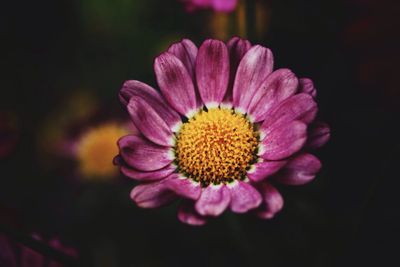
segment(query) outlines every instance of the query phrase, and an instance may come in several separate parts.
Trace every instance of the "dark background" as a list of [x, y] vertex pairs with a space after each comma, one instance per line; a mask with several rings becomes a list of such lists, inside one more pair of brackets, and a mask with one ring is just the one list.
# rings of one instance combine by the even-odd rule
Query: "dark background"
[[[14, 150], [0, 161], [0, 206], [13, 216], [16, 223], [10, 227], [21, 233], [39, 232], [46, 237], [58, 236], [64, 243], [79, 250], [79, 262], [84, 266], [297, 266], [397, 266], [400, 217], [398, 204], [399, 176], [398, 170], [400, 90], [398, 82], [400, 3], [393, 0], [345, 0], [329, 1], [307, 0], [264, 0], [270, 16], [262, 36], [247, 36], [251, 41], [271, 48], [275, 57], [276, 67], [289, 67], [300, 77], [312, 77], [318, 90], [319, 116], [331, 125], [332, 135], [330, 142], [317, 153], [324, 167], [313, 183], [300, 187], [277, 186], [285, 198], [285, 208], [271, 221], [258, 220], [250, 214], [245, 215], [225, 214], [202, 227], [193, 227], [182, 224], [176, 219], [176, 205], [154, 210], [139, 210], [129, 198], [129, 193], [135, 182], [121, 176], [113, 183], [80, 183], [71, 171], [74, 163], [60, 158], [52, 161], [43, 156], [43, 144], [52, 145], [42, 130], [44, 122], [58, 119], [54, 115], [71, 92], [84, 91], [95, 97], [104, 113], [125, 117], [116, 95], [124, 80], [135, 79], [156, 85], [152, 69], [153, 59], [171, 43], [184, 37], [190, 38], [198, 45], [209, 36], [207, 23], [211, 10], [187, 14], [180, 2], [173, 0], [73, 0], [40, 1], [10, 1], [3, 3], [0, 11], [1, 49], [0, 110], [13, 114], [18, 141]], [[248, 35], [254, 34], [249, 26]]]

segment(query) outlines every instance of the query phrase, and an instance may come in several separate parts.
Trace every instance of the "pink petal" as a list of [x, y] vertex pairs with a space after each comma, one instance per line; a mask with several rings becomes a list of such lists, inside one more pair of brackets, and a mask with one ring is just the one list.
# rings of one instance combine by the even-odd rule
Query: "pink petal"
[[[282, 126], [282, 125], [290, 123], [291, 121], [298, 120], [302, 121], [307, 124], [314, 120], [317, 112], [317, 106], [315, 102], [311, 96], [307, 94], [302, 93], [293, 96], [285, 100], [266, 114], [265, 119], [261, 126], [261, 131], [264, 136], [274, 129]], [[263, 136], [260, 137], [263, 138]]]
[[258, 122], [264, 120], [266, 114], [273, 106], [278, 104], [282, 101], [291, 96], [296, 92], [298, 85], [298, 80], [296, 76], [288, 69], [280, 69], [273, 72], [269, 75], [255, 94], [249, 106], [249, 114], [254, 122]]
[[168, 52], [172, 54], [178, 58], [184, 65], [188, 71], [188, 72], [192, 78], [193, 82], [194, 81], [195, 73], [195, 61], [197, 56], [198, 50], [196, 46], [191, 40], [187, 39], [183, 39], [182, 41], [174, 44], [169, 47]]
[[170, 128], [157, 112], [144, 100], [141, 98], [136, 96], [132, 96], [130, 100], [128, 106], [128, 111], [134, 124], [146, 138], [155, 143], [159, 145], [166, 146], [173, 146], [173, 134]]
[[233, 11], [236, 7], [237, 3], [237, 0], [212, 0], [212, 5], [215, 11], [225, 12], [229, 12]]
[[251, 48], [251, 44], [248, 40], [242, 39], [238, 37], [234, 37], [228, 41], [227, 44], [229, 54], [230, 64], [229, 84], [223, 101], [224, 105], [226, 105], [231, 106], [232, 104], [233, 99], [232, 93], [234, 81], [239, 63], [247, 51]]
[[321, 122], [316, 122], [310, 126], [307, 143], [306, 145], [308, 148], [315, 149], [321, 147], [327, 143], [330, 138], [330, 128], [327, 123]]
[[299, 121], [292, 121], [277, 128], [268, 133], [265, 138], [262, 142], [262, 147], [260, 153], [262, 158], [268, 160], [278, 160], [283, 159], [290, 156], [301, 149], [305, 142], [307, 137], [306, 132], [307, 128], [305, 124]]
[[284, 201], [281, 195], [277, 189], [270, 184], [268, 183], [263, 183], [258, 186], [258, 188], [261, 194], [262, 194], [263, 202], [262, 206], [257, 211], [257, 215], [261, 218], [266, 219], [270, 219], [274, 217], [274, 215], [282, 209], [284, 204]]
[[307, 78], [301, 78], [299, 81], [299, 92], [302, 93], [306, 93], [310, 95], [314, 98], [315, 98], [317, 93], [312, 80]]
[[168, 165], [165, 167], [161, 169], [153, 171], [141, 171], [133, 169], [126, 165], [121, 165], [120, 167], [120, 171], [126, 176], [135, 180], [140, 181], [154, 181], [159, 180], [166, 177], [172, 173], [176, 170], [176, 167], [172, 165]]
[[155, 208], [169, 203], [176, 198], [176, 195], [172, 192], [169, 189], [163, 182], [163, 180], [155, 182], [146, 184], [140, 184], [133, 188], [130, 195], [131, 199], [141, 208]]
[[181, 121], [179, 114], [172, 109], [165, 101], [162, 97], [156, 90], [149, 86], [139, 81], [134, 80], [130, 80], [125, 82], [122, 88], [119, 93], [119, 99], [125, 106], [128, 105], [130, 98], [134, 96], [138, 96], [145, 100], [157, 113], [168, 125], [171, 129], [172, 128]]
[[155, 74], [161, 91], [165, 98], [172, 107], [181, 114], [188, 117], [193, 113], [197, 106], [195, 90], [191, 77], [183, 63], [179, 59], [169, 52], [165, 52], [156, 58], [154, 65]]
[[195, 209], [196, 209], [198, 213], [204, 216], [217, 216], [223, 213], [228, 206], [230, 202], [230, 192], [229, 188], [225, 185], [210, 185], [203, 189], [200, 197], [197, 201], [195, 205]]
[[247, 176], [251, 181], [255, 182], [259, 182], [270, 176], [278, 171], [281, 167], [285, 165], [286, 161], [262, 161], [264, 162], [259, 162], [253, 165], [251, 169], [247, 172]]
[[23, 246], [21, 246], [21, 253], [20, 258], [21, 256], [20, 266], [23, 267], [29, 267], [40, 266], [44, 266], [45, 260], [43, 256], [37, 252], [27, 247]]
[[285, 184], [292, 185], [300, 185], [305, 184], [309, 182], [314, 179], [316, 174], [321, 168], [321, 163], [318, 158], [310, 154], [300, 154], [289, 161], [288, 163], [277, 176], [275, 180]]
[[233, 106], [243, 112], [247, 112], [250, 103], [254, 95], [259, 88], [267, 77], [272, 71], [273, 67], [273, 56], [270, 50], [259, 45], [256, 45], [251, 48], [244, 56], [239, 64], [234, 84], [233, 91]]
[[240, 213], [244, 213], [251, 209], [258, 207], [262, 203], [262, 198], [259, 192], [251, 185], [245, 182], [241, 181], [236, 181], [228, 186], [231, 192], [231, 198], [230, 207], [233, 212]]
[[118, 140], [118, 145], [120, 150], [120, 154], [124, 161], [132, 167], [138, 170], [147, 171], [151, 171], [158, 170], [170, 164], [173, 160], [170, 154], [170, 149], [166, 147], [159, 146], [142, 138], [138, 136], [131, 135], [129, 136], [125, 136]]
[[184, 177], [183, 178], [180, 174], [174, 173], [173, 173], [164, 180], [165, 185], [172, 191], [178, 195], [179, 195], [186, 198], [195, 200], [199, 198], [201, 193], [201, 189], [200, 184], [188, 178]]
[[229, 57], [226, 45], [222, 41], [208, 39], [201, 46], [196, 61], [196, 75], [197, 83], [200, 95], [203, 102], [208, 108], [211, 105], [217, 106], [222, 102], [229, 82]]
[[206, 223], [206, 219], [202, 216], [197, 213], [194, 208], [194, 204], [191, 202], [185, 201], [184, 200], [179, 207], [178, 214], [178, 218], [181, 222], [195, 226], [200, 226], [205, 224]]

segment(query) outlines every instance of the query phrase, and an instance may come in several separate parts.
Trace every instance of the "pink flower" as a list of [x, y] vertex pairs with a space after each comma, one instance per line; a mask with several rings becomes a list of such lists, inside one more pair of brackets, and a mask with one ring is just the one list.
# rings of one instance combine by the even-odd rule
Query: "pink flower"
[[139, 133], [122, 137], [118, 142], [120, 154], [115, 160], [123, 174], [140, 182], [131, 192], [131, 197], [139, 207], [156, 208], [179, 198], [183, 199], [178, 214], [180, 221], [194, 225], [203, 225], [208, 218], [220, 215], [227, 209], [237, 213], [243, 213], [253, 210], [262, 218], [271, 218], [283, 207], [283, 198], [272, 184], [276, 182], [292, 185], [304, 184], [312, 180], [321, 167], [320, 161], [307, 151], [322, 146], [329, 139], [329, 127], [325, 124], [313, 124], [317, 111], [317, 105], [314, 98], [316, 92], [311, 79], [299, 79], [288, 69], [273, 70], [273, 55], [269, 49], [259, 45], [251, 45], [249, 41], [234, 37], [226, 44], [217, 40], [207, 40], [198, 48], [189, 40], [185, 39], [175, 44], [155, 59], [154, 68], [161, 94], [151, 87], [139, 81], [131, 80], [125, 82], [120, 92], [120, 100], [126, 107]]
[[236, 7], [237, 3], [237, 0], [183, 0], [181, 1], [185, 4], [186, 10], [190, 12], [199, 9], [205, 9], [210, 8], [214, 10], [214, 11], [223, 12], [229, 12], [233, 11]]

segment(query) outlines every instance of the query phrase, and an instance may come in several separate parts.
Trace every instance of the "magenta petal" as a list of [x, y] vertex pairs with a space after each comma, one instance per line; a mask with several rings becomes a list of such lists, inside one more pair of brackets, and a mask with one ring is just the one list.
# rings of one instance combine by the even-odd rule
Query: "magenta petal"
[[263, 203], [260, 208], [260, 209], [257, 210], [257, 215], [261, 218], [266, 219], [270, 219], [274, 217], [274, 215], [282, 209], [284, 204], [284, 201], [281, 195], [277, 189], [270, 184], [268, 183], [263, 183], [258, 186], [258, 188], [263, 198]]
[[233, 98], [232, 93], [234, 81], [239, 63], [247, 51], [251, 48], [251, 44], [248, 40], [242, 39], [238, 37], [234, 37], [228, 41], [227, 44], [229, 55], [230, 62], [230, 66], [229, 83], [228, 88], [224, 97], [223, 104], [231, 106], [233, 101], [232, 96]]
[[194, 86], [191, 77], [183, 63], [175, 56], [169, 52], [165, 52], [156, 58], [154, 65], [155, 74], [161, 91], [165, 98], [172, 107], [181, 114], [185, 116], [189, 116], [193, 113], [197, 106]]
[[185, 201], [180, 204], [178, 212], [178, 219], [182, 222], [191, 225], [196, 226], [200, 226], [205, 224], [207, 219], [197, 213], [194, 208], [194, 203], [187, 201]]
[[267, 134], [274, 129], [295, 120], [299, 120], [304, 122], [308, 124], [309, 123], [314, 120], [317, 112], [317, 106], [315, 102], [311, 96], [307, 94], [302, 93], [293, 96], [285, 100], [266, 114], [265, 119], [261, 126], [261, 131], [263, 134]]
[[153, 88], [148, 85], [136, 80], [130, 80], [125, 82], [122, 88], [119, 93], [119, 97], [122, 104], [128, 105], [130, 98], [134, 96], [138, 96], [144, 99], [157, 113], [167, 123], [170, 128], [172, 128], [181, 121], [179, 114], [172, 109], [165, 101], [159, 93]]
[[292, 121], [277, 128], [268, 133], [265, 138], [262, 142], [262, 148], [260, 152], [262, 158], [268, 160], [279, 160], [290, 156], [302, 148], [306, 140], [307, 134], [306, 132], [307, 128], [305, 124], [299, 121]]
[[165, 185], [172, 191], [176, 193], [176, 194], [186, 198], [196, 200], [200, 197], [201, 189], [200, 185], [199, 183], [185, 177], [183, 177], [179, 174], [175, 173], [167, 177], [164, 181]]
[[169, 190], [163, 182], [163, 180], [155, 182], [146, 184], [140, 184], [133, 188], [130, 195], [131, 199], [141, 208], [154, 208], [162, 206], [169, 203], [176, 198], [175, 194]]
[[237, 0], [211, 0], [213, 7], [216, 10], [214, 11], [226, 12], [230, 12], [234, 10], [237, 4]]
[[222, 102], [229, 82], [229, 57], [227, 47], [223, 42], [216, 40], [211, 40], [209, 39], [204, 42], [199, 49], [198, 55], [196, 61], [196, 75], [197, 83], [200, 95], [203, 102], [208, 108], [211, 105], [217, 106]]
[[170, 153], [170, 149], [166, 147], [159, 146], [140, 137], [131, 135], [129, 136], [125, 136], [118, 140], [118, 145], [120, 150], [120, 154], [124, 161], [129, 165], [136, 169], [144, 171], [151, 171], [158, 170], [170, 164], [173, 160], [173, 159]]
[[254, 95], [259, 88], [267, 77], [272, 71], [273, 67], [273, 57], [272, 52], [268, 49], [259, 45], [256, 45], [251, 48], [244, 56], [239, 64], [233, 88], [233, 103], [234, 107], [243, 112], [247, 112], [248, 107]]
[[120, 171], [126, 176], [135, 180], [140, 181], [154, 181], [159, 180], [166, 177], [172, 173], [176, 170], [176, 167], [172, 165], [169, 165], [161, 169], [153, 171], [141, 171], [133, 169], [126, 165], [121, 165], [120, 167]]
[[197, 56], [198, 50], [196, 46], [191, 40], [187, 39], [183, 39], [182, 41], [174, 44], [169, 47], [168, 52], [172, 54], [178, 58], [184, 65], [188, 71], [188, 72], [192, 78], [193, 82], [194, 81], [195, 73], [195, 61]]
[[146, 138], [155, 143], [159, 145], [166, 146], [173, 146], [173, 134], [170, 128], [157, 112], [144, 100], [142, 98], [134, 96], [130, 100], [128, 106], [128, 111], [134, 124]]
[[307, 144], [305, 145], [309, 148], [314, 149], [321, 147], [325, 144], [327, 143], [330, 138], [330, 128], [326, 123], [322, 122], [316, 122], [311, 125], [309, 130]]
[[230, 202], [230, 192], [229, 188], [225, 185], [210, 185], [203, 189], [200, 197], [197, 201], [195, 205], [195, 209], [196, 209], [198, 213], [204, 216], [217, 216], [223, 213], [228, 206]]
[[258, 207], [262, 203], [262, 198], [259, 192], [251, 185], [245, 182], [239, 181], [235, 181], [234, 183], [227, 185], [230, 189], [231, 193], [231, 198], [230, 207], [233, 212], [240, 213], [244, 213], [251, 209]]
[[251, 169], [247, 172], [247, 176], [251, 181], [255, 182], [259, 182], [270, 176], [278, 171], [281, 167], [285, 165], [286, 161], [266, 161], [262, 162], [259, 162], [253, 165]]
[[314, 179], [315, 175], [321, 168], [321, 163], [318, 158], [310, 154], [300, 154], [289, 161], [282, 171], [277, 175], [276, 180], [282, 183], [290, 185], [302, 185], [307, 183]]
[[269, 75], [255, 94], [249, 106], [249, 114], [254, 122], [258, 122], [264, 120], [266, 114], [273, 106], [278, 104], [282, 101], [291, 96], [295, 93], [298, 87], [298, 80], [294, 73], [287, 69], [280, 69], [273, 72]]
[[315, 98], [317, 93], [312, 80], [307, 78], [301, 78], [299, 81], [299, 92], [302, 93], [306, 93], [310, 95], [314, 98]]

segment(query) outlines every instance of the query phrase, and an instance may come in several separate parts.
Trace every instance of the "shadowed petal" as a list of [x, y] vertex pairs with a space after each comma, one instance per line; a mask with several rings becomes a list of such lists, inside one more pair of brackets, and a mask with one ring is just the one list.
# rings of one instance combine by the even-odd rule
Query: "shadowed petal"
[[0, 263], [10, 267], [17, 267], [16, 259], [15, 254], [16, 254], [13, 250], [11, 242], [2, 234], [0, 236]]
[[271, 175], [277, 172], [281, 167], [285, 165], [286, 161], [266, 161], [262, 162], [259, 162], [253, 165], [251, 169], [247, 172], [247, 176], [251, 181], [255, 182], [259, 182]]
[[178, 212], [178, 218], [181, 222], [195, 226], [200, 226], [205, 224], [207, 219], [197, 213], [194, 208], [194, 203], [188, 201], [184, 201], [180, 204]]
[[196, 61], [196, 75], [197, 83], [200, 95], [203, 102], [207, 107], [219, 105], [223, 100], [229, 81], [229, 57], [227, 47], [223, 42], [216, 40], [211, 40], [209, 39], [204, 42], [199, 49], [198, 55]]
[[244, 213], [251, 209], [258, 207], [261, 203], [262, 199], [260, 193], [251, 185], [245, 182], [240, 181], [236, 181], [228, 185], [231, 192], [231, 198], [230, 207], [233, 212], [240, 213]]
[[262, 142], [262, 147], [260, 150], [261, 158], [269, 160], [279, 160], [290, 156], [302, 148], [306, 140], [307, 134], [306, 132], [307, 128], [305, 124], [299, 121], [293, 121], [280, 127], [273, 130], [267, 134], [265, 138]]
[[314, 98], [315, 98], [317, 93], [312, 80], [308, 78], [301, 78], [299, 81], [299, 92], [302, 93], [306, 93], [310, 95]]
[[326, 123], [322, 122], [316, 122], [311, 125], [308, 132], [308, 138], [306, 146], [311, 149], [316, 149], [323, 146], [330, 138], [330, 128]]
[[195, 208], [199, 214], [205, 216], [209, 215], [210, 216], [217, 216], [223, 213], [228, 206], [230, 202], [230, 192], [229, 188], [225, 185], [210, 185], [203, 189], [200, 197], [196, 203]]
[[307, 94], [302, 93], [302, 94], [295, 95], [285, 100], [266, 114], [265, 119], [260, 128], [262, 134], [261, 139], [266, 135], [273, 130], [291, 122], [295, 120], [299, 120], [307, 124], [314, 120], [317, 112], [317, 106], [315, 102], [311, 96]]
[[130, 99], [128, 106], [128, 111], [131, 117], [134, 124], [146, 138], [155, 143], [159, 145], [166, 146], [173, 146], [173, 134], [170, 128], [157, 112], [144, 100], [139, 97], [135, 96]]
[[198, 50], [196, 46], [191, 40], [187, 39], [182, 39], [182, 41], [174, 44], [169, 47], [168, 52], [172, 54], [178, 58], [184, 65], [188, 71], [188, 72], [192, 78], [193, 81], [195, 81], [195, 61], [197, 56]]
[[181, 114], [188, 117], [193, 113], [197, 106], [194, 86], [191, 77], [183, 63], [176, 57], [170, 53], [166, 52], [155, 59], [154, 68], [158, 84], [165, 98], [172, 107]]
[[148, 85], [136, 80], [130, 80], [125, 82], [122, 88], [119, 93], [119, 98], [122, 104], [126, 106], [129, 102], [130, 98], [134, 96], [138, 96], [145, 100], [157, 113], [168, 125], [171, 129], [172, 128], [181, 121], [179, 114], [172, 109], [165, 101], [159, 93], [153, 88]]
[[269, 219], [273, 218], [275, 214], [281, 210], [283, 208], [284, 202], [283, 198], [277, 189], [270, 184], [268, 183], [263, 183], [258, 186], [259, 191], [262, 195], [263, 200], [263, 204], [261, 205], [260, 209], [257, 210], [257, 215], [261, 218], [265, 219]]
[[132, 168], [131, 168], [127, 165], [121, 165], [120, 167], [120, 171], [126, 176], [135, 180], [140, 181], [154, 181], [159, 180], [166, 177], [172, 173], [176, 170], [176, 167], [172, 165], [169, 165], [161, 169], [153, 171], [146, 171], [148, 172], [136, 170]]
[[321, 168], [321, 163], [318, 158], [310, 154], [300, 154], [289, 161], [288, 163], [277, 176], [275, 180], [284, 184], [293, 185], [302, 185], [307, 183], [314, 179], [316, 174]]
[[295, 93], [298, 87], [298, 80], [294, 73], [287, 69], [280, 69], [273, 72], [269, 75], [255, 94], [248, 108], [249, 112], [248, 112], [254, 122], [258, 122], [264, 120], [266, 113], [274, 106], [278, 104], [282, 101], [291, 96]]
[[262, 84], [262, 83], [272, 71], [273, 67], [273, 59], [272, 52], [268, 49], [259, 45], [256, 45], [251, 48], [244, 56], [239, 64], [233, 88], [233, 104], [235, 108], [243, 112], [247, 112], [250, 103], [254, 95], [259, 88]]
[[251, 47], [251, 43], [247, 40], [242, 39], [238, 37], [234, 37], [228, 41], [227, 44], [229, 54], [230, 64], [229, 85], [224, 97], [223, 103], [226, 107], [227, 106], [231, 107], [232, 105], [233, 98], [232, 93], [234, 81], [239, 63], [245, 54]]
[[146, 184], [140, 184], [133, 188], [130, 195], [131, 199], [141, 208], [155, 208], [169, 203], [175, 199], [176, 195], [167, 188], [163, 182], [163, 180], [155, 182]]
[[140, 137], [131, 135], [129, 136], [125, 136], [118, 140], [118, 145], [120, 150], [120, 154], [124, 161], [132, 167], [139, 170], [146, 171], [151, 171], [158, 170], [170, 164], [174, 160], [170, 153], [170, 149], [166, 147], [159, 146]]
[[176, 194], [186, 198], [195, 200], [199, 198], [201, 192], [201, 188], [199, 183], [175, 173], [173, 173], [164, 180], [165, 185], [172, 191], [176, 193]]

